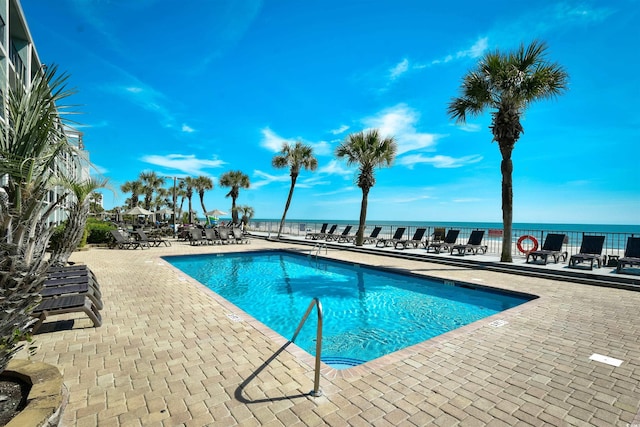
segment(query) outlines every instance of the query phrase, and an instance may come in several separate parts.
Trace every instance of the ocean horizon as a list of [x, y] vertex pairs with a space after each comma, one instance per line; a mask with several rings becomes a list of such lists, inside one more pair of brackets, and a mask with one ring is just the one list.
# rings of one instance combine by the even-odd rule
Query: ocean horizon
[[[640, 234], [640, 224], [635, 225], [631, 224], [581, 224], [559, 223], [522, 223], [514, 222], [512, 226], [513, 230], [534, 230], [555, 231], [578, 232], [592, 233], [596, 232], [609, 233], [621, 233]], [[465, 222], [445, 221], [411, 221], [389, 220], [367, 220], [367, 227], [380, 226], [432, 227], [463, 228], [496, 229], [503, 229], [503, 222], [477, 222], [469, 221]], [[350, 225], [357, 226], [360, 220], [343, 220], [325, 219], [321, 220], [313, 219], [295, 219], [286, 219], [286, 223], [313, 224], [320, 224], [325, 223], [338, 224], [339, 226]], [[280, 222], [281, 218], [276, 219], [256, 218], [252, 218], [250, 222]]]

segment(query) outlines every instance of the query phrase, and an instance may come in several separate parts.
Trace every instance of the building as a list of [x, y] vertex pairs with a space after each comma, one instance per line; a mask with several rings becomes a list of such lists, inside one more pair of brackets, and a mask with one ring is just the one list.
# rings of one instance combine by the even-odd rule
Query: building
[[[19, 0], [0, 0], [0, 99], [2, 103], [0, 110], [0, 121], [6, 121], [6, 107], [5, 98], [10, 89], [21, 85], [27, 89], [34, 78], [46, 65], [42, 64], [38, 56], [34, 42], [32, 38]], [[61, 156], [55, 167], [55, 174], [66, 176], [74, 180], [83, 181], [89, 178], [89, 158], [82, 141], [82, 133], [74, 129], [69, 128], [65, 132], [70, 143], [78, 148], [78, 154]], [[49, 218], [49, 224], [59, 224], [67, 218], [67, 211], [70, 201], [66, 199], [55, 210]], [[52, 203], [58, 200], [63, 193], [62, 189], [58, 188], [49, 192], [47, 203]], [[6, 184], [6, 178], [0, 177], [0, 184]]]

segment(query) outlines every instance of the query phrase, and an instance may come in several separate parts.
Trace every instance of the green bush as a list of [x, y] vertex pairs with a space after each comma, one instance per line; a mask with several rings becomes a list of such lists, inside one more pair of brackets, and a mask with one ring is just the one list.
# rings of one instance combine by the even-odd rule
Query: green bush
[[[93, 218], [89, 218], [87, 222], [86, 229], [86, 243], [95, 244], [99, 244], [108, 243], [111, 239], [110, 229], [111, 230], [116, 228], [110, 223], [99, 220]], [[82, 242], [81, 245], [82, 248]]]

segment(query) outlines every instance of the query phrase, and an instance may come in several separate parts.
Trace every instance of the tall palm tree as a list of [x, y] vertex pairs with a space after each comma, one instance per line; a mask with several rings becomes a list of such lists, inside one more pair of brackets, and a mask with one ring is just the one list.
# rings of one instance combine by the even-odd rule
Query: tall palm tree
[[292, 146], [286, 142], [283, 145], [282, 151], [272, 159], [272, 165], [276, 168], [280, 168], [289, 167], [291, 179], [291, 185], [278, 232], [279, 239], [285, 222], [287, 212], [289, 208], [297, 179], [302, 168], [312, 171], [316, 171], [318, 163], [317, 160], [313, 155], [313, 148], [298, 141]]
[[138, 179], [141, 181], [143, 187], [144, 199], [144, 208], [148, 210], [152, 209], [153, 197], [154, 192], [156, 192], [163, 186], [165, 182], [165, 178], [158, 176], [155, 171], [141, 172]]
[[47, 224], [47, 218], [65, 198], [63, 197], [47, 205], [47, 193], [54, 188], [52, 182], [54, 165], [63, 153], [74, 153], [74, 148], [64, 136], [64, 121], [65, 107], [57, 104], [75, 91], [66, 89], [67, 75], [56, 77], [57, 66], [50, 66], [41, 73], [37, 73], [27, 88], [18, 83], [5, 94], [5, 118], [0, 123], [0, 174], [5, 184], [0, 190], [0, 246], [2, 253], [0, 260], [0, 373], [4, 371], [8, 362], [21, 347], [21, 340], [33, 324], [32, 310], [38, 304], [48, 265], [45, 252], [52, 230]]
[[67, 178], [62, 178], [62, 185], [68, 189], [74, 197], [71, 204], [63, 233], [59, 243], [54, 249], [50, 257], [50, 265], [62, 267], [67, 264], [69, 258], [80, 242], [84, 233], [90, 206], [90, 198], [94, 191], [107, 186], [108, 179], [99, 179], [91, 178], [84, 182], [76, 182], [72, 181]]
[[144, 191], [142, 182], [138, 180], [132, 181], [126, 181], [120, 188], [122, 192], [127, 193], [131, 192], [131, 196], [127, 205], [128, 208], [133, 208], [139, 206], [139, 197]]
[[340, 158], [346, 158], [348, 165], [359, 164], [359, 172], [357, 178], [357, 185], [362, 189], [362, 197], [359, 226], [356, 236], [356, 246], [362, 246], [364, 241], [364, 233], [366, 226], [366, 217], [369, 191], [375, 184], [375, 179], [374, 172], [375, 168], [391, 166], [395, 157], [397, 150], [397, 145], [393, 137], [381, 138], [377, 129], [372, 129], [365, 132], [363, 131], [350, 134], [347, 138], [336, 150], [336, 156]]
[[219, 185], [223, 187], [229, 187], [230, 189], [229, 193], [227, 193], [225, 197], [232, 197], [232, 221], [234, 224], [238, 224], [238, 213], [236, 209], [236, 201], [239, 196], [239, 188], [250, 188], [250, 181], [248, 176], [239, 170], [237, 171], [230, 171], [223, 174], [220, 178]]
[[534, 41], [528, 46], [521, 45], [515, 52], [503, 53], [497, 50], [487, 54], [480, 60], [476, 69], [471, 71], [463, 78], [460, 97], [453, 98], [448, 107], [448, 114], [459, 123], [465, 123], [467, 115], [474, 116], [480, 115], [487, 109], [491, 109], [493, 140], [497, 142], [502, 156], [501, 168], [502, 176], [502, 206], [504, 231], [501, 258], [501, 262], [512, 262], [513, 187], [512, 182], [513, 166], [511, 158], [512, 152], [523, 130], [520, 119], [526, 109], [531, 103], [540, 99], [552, 98], [562, 93], [567, 88], [568, 74], [559, 64], [546, 62], [546, 43]]
[[212, 179], [208, 177], [204, 176], [198, 176], [194, 181], [194, 188], [197, 192], [199, 196], [200, 202], [208, 225], [209, 220], [205, 206], [204, 201], [204, 197], [205, 191], [214, 189], [214, 185]]
[[184, 181], [184, 187], [185, 195], [188, 200], [188, 223], [191, 224], [193, 223], [192, 212], [193, 214], [192, 207], [192, 200], [194, 188], [194, 183], [195, 179], [192, 177], [185, 177], [183, 181]]

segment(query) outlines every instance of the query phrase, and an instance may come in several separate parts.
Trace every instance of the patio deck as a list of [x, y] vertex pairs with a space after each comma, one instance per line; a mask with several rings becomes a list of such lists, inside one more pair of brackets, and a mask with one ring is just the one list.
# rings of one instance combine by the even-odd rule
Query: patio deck
[[[55, 365], [61, 370], [70, 396], [61, 421], [64, 426], [245, 426], [373, 425], [377, 426], [592, 425], [615, 426], [640, 425], [640, 291], [589, 285], [546, 277], [502, 273], [487, 268], [487, 255], [470, 266], [391, 256], [388, 250], [361, 252], [330, 246], [321, 256], [398, 269], [426, 275], [535, 294], [539, 299], [344, 372], [324, 367], [321, 380], [322, 398], [309, 397], [313, 384], [313, 360], [280, 337], [162, 260], [160, 256], [283, 248], [308, 252], [310, 248], [294, 241], [280, 242], [253, 239], [251, 245], [189, 246], [186, 242], [142, 251], [97, 248], [73, 254], [72, 261], [88, 263], [100, 282], [104, 303], [102, 328], [92, 328], [90, 320], [79, 314], [51, 317], [33, 339], [38, 350], [31, 359]], [[623, 361], [618, 367], [589, 359], [595, 353]]]

